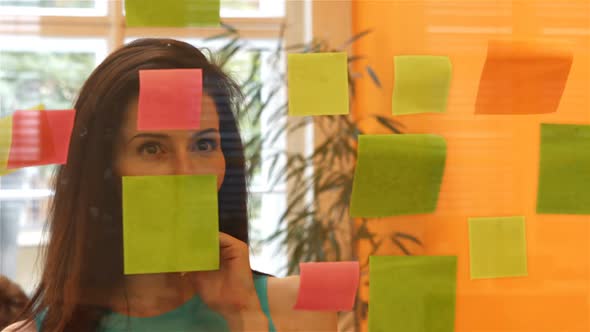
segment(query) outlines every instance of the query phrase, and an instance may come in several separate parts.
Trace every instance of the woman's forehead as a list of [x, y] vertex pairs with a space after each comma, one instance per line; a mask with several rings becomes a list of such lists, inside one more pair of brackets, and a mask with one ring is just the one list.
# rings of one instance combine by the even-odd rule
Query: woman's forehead
[[[219, 129], [219, 117], [215, 102], [209, 95], [203, 95], [202, 97], [200, 123], [200, 128], [195, 128], [195, 130], [214, 128]], [[136, 97], [128, 104], [125, 116], [125, 121], [123, 125], [126, 132], [138, 132], [137, 127], [137, 121], [139, 109], [138, 108], [138, 101]], [[172, 108], [169, 112], [175, 112]]]

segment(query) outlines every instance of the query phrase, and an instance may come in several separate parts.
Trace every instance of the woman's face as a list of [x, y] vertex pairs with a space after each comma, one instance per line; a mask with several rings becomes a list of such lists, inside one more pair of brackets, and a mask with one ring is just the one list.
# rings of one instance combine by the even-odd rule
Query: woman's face
[[217, 175], [217, 181], [218, 191], [222, 184], [225, 173], [225, 160], [221, 147], [221, 139], [219, 125], [219, 118], [213, 98], [203, 94], [200, 125], [199, 129], [187, 130], [137, 131], [137, 117], [138, 113], [137, 100], [130, 102], [117, 143], [115, 159], [115, 171], [120, 176], [163, 175], [195, 175], [202, 174]]

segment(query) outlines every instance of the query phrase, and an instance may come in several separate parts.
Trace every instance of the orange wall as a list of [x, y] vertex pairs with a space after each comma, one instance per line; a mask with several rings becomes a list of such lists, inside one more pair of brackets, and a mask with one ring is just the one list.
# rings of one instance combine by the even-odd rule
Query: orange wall
[[[535, 211], [538, 176], [540, 122], [590, 124], [590, 0], [517, 1], [445, 0], [422, 1], [418, 0], [355, 0], [353, 4], [353, 24], [355, 34], [370, 27], [375, 31], [355, 45], [355, 54], [368, 56], [367, 61], [380, 76], [384, 86], [381, 91], [366, 79], [361, 79], [354, 107], [356, 117], [363, 119], [365, 130], [377, 133], [376, 125], [366, 116], [371, 113], [390, 114], [394, 56], [415, 54], [448, 55], [453, 63], [453, 77], [447, 114], [396, 116], [408, 133], [435, 133], [445, 137], [448, 144], [447, 168], [443, 179], [437, 212], [429, 215], [387, 218], [371, 221], [372, 229], [384, 235], [394, 230], [409, 228], [424, 241], [423, 253], [429, 255], [458, 255], [456, 331], [470, 332], [517, 331], [590, 331], [590, 216], [554, 215], [537, 215]], [[487, 39], [512, 36], [520, 38], [566, 39], [574, 45], [574, 61], [558, 112], [546, 115], [496, 116], [474, 114], [474, 105], [480, 76], [486, 54]], [[478, 216], [505, 216], [524, 215], [527, 223], [528, 277], [470, 281], [467, 218]], [[396, 254], [391, 246], [386, 246], [377, 254]], [[368, 248], [361, 244], [359, 251], [362, 258], [368, 254]], [[368, 298], [368, 287], [361, 289], [361, 298]]]

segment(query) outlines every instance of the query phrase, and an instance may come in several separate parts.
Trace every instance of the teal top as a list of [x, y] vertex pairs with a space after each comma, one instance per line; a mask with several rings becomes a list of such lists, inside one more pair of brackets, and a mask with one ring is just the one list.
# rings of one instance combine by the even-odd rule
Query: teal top
[[[98, 332], [160, 332], [164, 331], [175, 332], [230, 332], [226, 322], [221, 315], [209, 309], [203, 301], [197, 296], [196, 296], [174, 310], [156, 316], [148, 317], [132, 317], [113, 312], [104, 317]], [[270, 314], [267, 292], [267, 276], [254, 275], [254, 282], [262, 309], [268, 320], [268, 332], [277, 332]], [[37, 331], [42, 332], [40, 326], [44, 315], [36, 318]]]

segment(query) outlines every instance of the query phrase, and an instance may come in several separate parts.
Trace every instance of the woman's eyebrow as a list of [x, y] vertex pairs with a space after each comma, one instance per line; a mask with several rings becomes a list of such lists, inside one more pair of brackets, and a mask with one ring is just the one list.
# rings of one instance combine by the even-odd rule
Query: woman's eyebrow
[[165, 134], [149, 133], [139, 133], [131, 138], [128, 142], [129, 143], [135, 139], [138, 138], [147, 138], [162, 139], [166, 139], [166, 140], [170, 138], [169, 136]]
[[213, 128], [210, 128], [197, 132], [193, 135], [191, 136], [196, 137], [203, 136], [212, 133], [217, 133], [219, 132], [218, 129]]
[[[167, 140], [170, 139], [170, 136], [165, 134], [157, 133], [140, 133], [138, 134], [133, 136], [128, 142], [129, 143], [135, 139], [138, 138], [146, 138], [159, 139], [163, 139]], [[214, 128], [210, 128], [197, 132], [191, 136], [195, 138], [206, 135], [212, 133], [219, 133], [218, 129]]]

